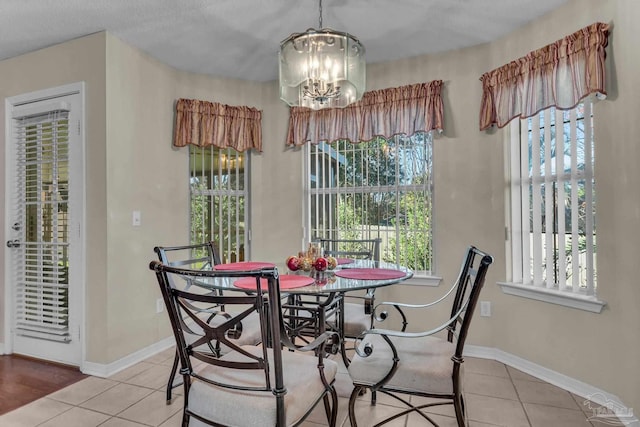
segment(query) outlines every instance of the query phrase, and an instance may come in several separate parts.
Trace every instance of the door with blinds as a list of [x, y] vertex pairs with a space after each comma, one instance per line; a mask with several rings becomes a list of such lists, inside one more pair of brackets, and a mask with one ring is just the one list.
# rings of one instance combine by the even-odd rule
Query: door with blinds
[[80, 327], [82, 308], [82, 267], [83, 263], [81, 247], [82, 187], [82, 85], [72, 85], [47, 91], [8, 99], [6, 111], [10, 132], [7, 136], [7, 193], [7, 247], [6, 268], [12, 303], [10, 308], [12, 352], [78, 366], [81, 361]]

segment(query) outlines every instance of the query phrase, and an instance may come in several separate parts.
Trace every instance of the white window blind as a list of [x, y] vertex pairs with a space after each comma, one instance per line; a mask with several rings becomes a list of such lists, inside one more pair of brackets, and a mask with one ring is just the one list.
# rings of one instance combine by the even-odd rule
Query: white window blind
[[521, 120], [512, 145], [512, 189], [513, 281], [537, 288], [580, 296], [595, 296], [597, 284], [596, 264], [595, 181], [593, 172], [594, 158], [593, 117], [591, 100], [586, 100], [574, 109], [563, 111], [552, 108], [543, 111], [528, 119]]
[[16, 108], [13, 115], [13, 128], [17, 162], [16, 173], [17, 192], [13, 196], [13, 216], [17, 221], [14, 226], [20, 237], [16, 242], [17, 247], [11, 250], [15, 264], [15, 321], [16, 334], [64, 342], [69, 341], [68, 234], [68, 209], [69, 111], [59, 104], [50, 106], [51, 111], [30, 111], [28, 107]]

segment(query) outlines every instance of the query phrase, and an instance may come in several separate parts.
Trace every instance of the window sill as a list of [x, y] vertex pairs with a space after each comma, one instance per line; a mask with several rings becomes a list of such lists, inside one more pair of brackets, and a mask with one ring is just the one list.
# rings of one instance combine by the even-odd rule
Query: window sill
[[530, 286], [519, 283], [501, 282], [497, 282], [501, 288], [503, 293], [507, 294], [536, 300], [596, 313], [600, 313], [606, 304], [606, 302], [600, 300], [593, 296], [580, 295], [561, 292], [556, 290]]
[[435, 287], [439, 286], [440, 282], [442, 281], [442, 277], [432, 276], [422, 276], [414, 275], [411, 279], [405, 280], [399, 284], [413, 286], [424, 286]]

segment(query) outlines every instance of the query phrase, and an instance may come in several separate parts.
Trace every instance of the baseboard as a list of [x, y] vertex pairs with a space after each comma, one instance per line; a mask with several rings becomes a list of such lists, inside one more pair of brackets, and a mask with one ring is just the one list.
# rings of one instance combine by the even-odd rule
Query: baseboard
[[111, 376], [150, 357], [175, 345], [175, 340], [173, 336], [171, 336], [140, 350], [130, 354], [114, 362], [107, 364], [102, 364], [85, 361], [79, 369], [85, 374], [105, 378]]
[[1, 342], [0, 345], [0, 355], [2, 355], [6, 354], [5, 351], [5, 349], [4, 342]]
[[625, 405], [620, 398], [615, 395], [588, 384], [529, 361], [525, 359], [495, 348], [484, 347], [480, 346], [466, 345], [464, 353], [467, 356], [495, 360], [568, 391], [576, 395], [592, 401], [598, 404], [613, 410], [620, 418], [620, 425], [629, 426], [640, 426], [640, 420], [633, 415], [633, 409]]

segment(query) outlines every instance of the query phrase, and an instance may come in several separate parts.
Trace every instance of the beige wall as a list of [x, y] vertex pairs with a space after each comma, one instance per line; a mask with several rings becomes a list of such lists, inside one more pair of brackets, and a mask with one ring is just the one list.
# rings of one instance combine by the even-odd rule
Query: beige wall
[[595, 105], [596, 173], [598, 256], [598, 296], [609, 303], [600, 315], [517, 298], [496, 295], [497, 312], [492, 321], [492, 336], [496, 347], [620, 396], [629, 407], [640, 408], [640, 333], [638, 335], [640, 291], [636, 277], [636, 251], [632, 245], [638, 241], [638, 221], [640, 213], [640, 175], [636, 166], [640, 155], [638, 140], [640, 126], [635, 118], [640, 110], [640, 102], [634, 89], [640, 86], [639, 55], [634, 43], [637, 39], [636, 22], [640, 15], [640, 3], [631, 0], [581, 1], [574, 0], [555, 13], [491, 46], [492, 68], [596, 21], [612, 23], [608, 50], [608, 99]]
[[[638, 231], [640, 212], [639, 124], [640, 100], [636, 94], [640, 83], [640, 56], [635, 46], [637, 39], [636, 22], [640, 15], [640, 3], [629, 0], [572, 0], [565, 6], [496, 42], [459, 51], [370, 66], [368, 70], [368, 88], [373, 89], [436, 79], [445, 80], [445, 133], [434, 145], [435, 199], [435, 232], [436, 270], [447, 284], [452, 281], [463, 246], [471, 242], [493, 254], [497, 260], [492, 267], [481, 299], [493, 302], [492, 318], [475, 317], [469, 343], [500, 349], [617, 395], [630, 407], [640, 408], [640, 337], [638, 333], [640, 292], [636, 271]], [[478, 132], [478, 121], [481, 87], [478, 78], [484, 73], [597, 21], [612, 23], [608, 49], [608, 99], [595, 105], [598, 254], [598, 296], [609, 303], [600, 315], [503, 294], [494, 282], [507, 280], [504, 245], [504, 141], [505, 131]], [[426, 294], [439, 294], [443, 290], [431, 291], [404, 286], [385, 291], [406, 300], [414, 301]], [[433, 319], [424, 317], [422, 326]]]
[[[444, 80], [445, 133], [434, 142], [434, 229], [436, 271], [448, 286], [455, 277], [464, 248], [472, 243], [496, 256], [481, 299], [493, 302], [493, 315], [489, 318], [475, 318], [469, 343], [500, 349], [617, 395], [630, 407], [640, 408], [640, 336], [637, 332], [640, 316], [637, 305], [640, 301], [640, 287], [634, 271], [636, 251], [631, 245], [636, 241], [640, 208], [640, 170], [637, 166], [640, 148], [638, 141], [640, 101], [634, 89], [640, 86], [640, 57], [634, 45], [637, 38], [635, 23], [640, 16], [640, 4], [631, 0], [572, 0], [565, 6], [528, 26], [493, 43], [462, 50], [368, 66], [367, 78], [369, 90], [440, 79]], [[504, 230], [505, 224], [504, 131], [478, 132], [478, 116], [481, 93], [480, 76], [486, 72], [556, 40], [596, 21], [612, 23], [608, 59], [608, 100], [596, 104], [596, 164], [598, 224], [598, 270], [599, 296], [609, 303], [602, 314], [596, 314], [502, 294], [495, 282], [506, 280]], [[401, 298], [407, 301], [428, 300], [444, 291], [406, 286], [383, 290], [381, 297]], [[434, 316], [441, 320], [446, 315], [442, 312], [416, 321], [420, 327], [434, 323]], [[296, 194], [282, 187], [283, 193]]]
[[[188, 241], [188, 148], [172, 148], [175, 101], [180, 98], [196, 98], [232, 105], [251, 105], [263, 111], [263, 153], [251, 156], [252, 219], [253, 257], [276, 262], [293, 247], [300, 247], [302, 206], [299, 194], [302, 168], [299, 153], [284, 150], [284, 138], [288, 109], [279, 101], [275, 85], [214, 78], [210, 76], [180, 72], [164, 65], [110, 35], [107, 35], [107, 142], [106, 153], [107, 195], [107, 279], [108, 333], [96, 349], [94, 362], [108, 363], [168, 336], [170, 332], [165, 313], [155, 314], [155, 300], [160, 296], [155, 278], [146, 266], [154, 256], [153, 247], [157, 245], [169, 246], [183, 244]], [[141, 210], [142, 225], [136, 228], [131, 225], [132, 210]], [[294, 194], [287, 194], [293, 188]]]
[[[448, 285], [457, 271], [464, 248], [472, 243], [496, 256], [481, 299], [493, 301], [493, 317], [475, 319], [470, 338], [472, 344], [495, 347], [620, 396], [628, 406], [639, 408], [640, 340], [637, 330], [640, 296], [633, 249], [640, 212], [638, 122], [639, 101], [633, 90], [640, 84], [640, 55], [636, 54], [634, 29], [640, 7], [634, 0], [572, 0], [564, 7], [497, 42], [472, 48], [368, 66], [368, 90], [440, 79], [444, 80], [445, 132], [434, 142], [436, 271]], [[179, 98], [195, 98], [235, 105], [250, 105], [263, 110], [264, 153], [251, 157], [251, 200], [252, 258], [279, 262], [302, 243], [302, 151], [283, 148], [288, 109], [278, 100], [276, 83], [252, 83], [181, 72], [161, 64], [110, 35], [98, 34], [0, 63], [0, 95], [7, 96], [80, 80], [87, 80], [88, 276], [88, 361], [107, 364], [169, 336], [166, 314], [155, 314], [155, 300], [159, 295], [153, 275], [147, 269], [154, 245], [180, 244], [188, 239], [187, 149], [171, 148], [174, 101]], [[495, 283], [506, 279], [504, 232], [505, 220], [504, 131], [478, 132], [478, 114], [481, 92], [479, 77], [483, 73], [564, 36], [595, 21], [613, 22], [608, 51], [609, 75], [609, 98], [596, 106], [599, 295], [609, 303], [602, 314], [594, 314], [502, 294]], [[383, 297], [427, 300], [444, 290], [403, 286], [385, 290]], [[60, 61], [60, 56], [73, 58], [64, 73], [39, 72], [50, 61]], [[142, 211], [142, 227], [131, 227], [131, 211]], [[420, 324], [432, 324], [436, 319], [426, 316]]]

